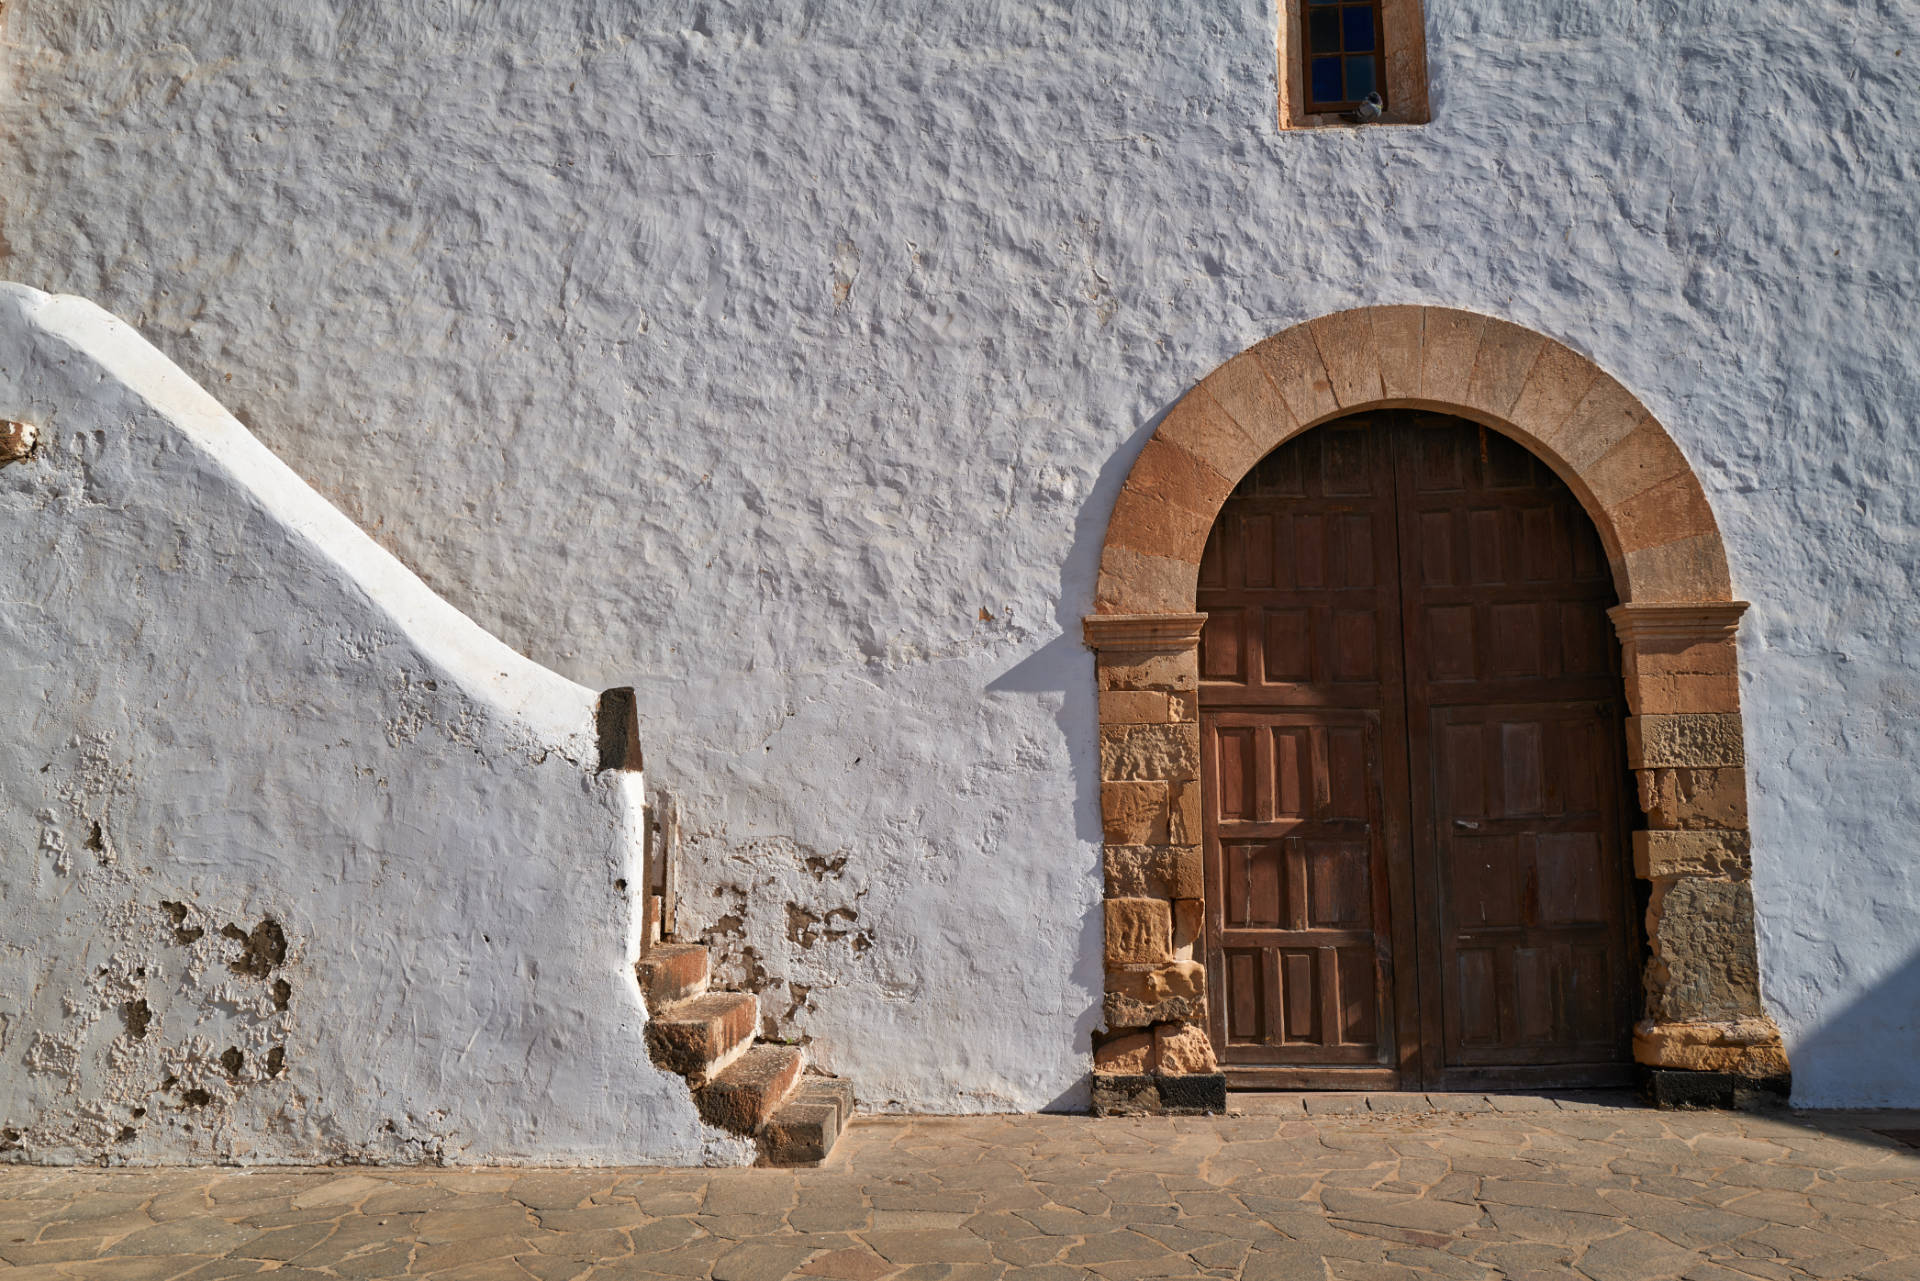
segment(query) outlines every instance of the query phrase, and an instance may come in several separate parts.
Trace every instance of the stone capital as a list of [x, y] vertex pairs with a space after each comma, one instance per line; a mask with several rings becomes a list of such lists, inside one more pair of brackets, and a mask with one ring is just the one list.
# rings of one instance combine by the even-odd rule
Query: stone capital
[[1207, 616], [1203, 613], [1169, 613], [1165, 614], [1098, 614], [1086, 616], [1083, 621], [1084, 642], [1088, 647], [1101, 652], [1177, 652], [1196, 648]]
[[1742, 601], [1720, 602], [1652, 603], [1626, 603], [1607, 610], [1623, 646], [1651, 643], [1667, 647], [1683, 647], [1701, 643], [1715, 643], [1733, 639], [1741, 617], [1750, 606]]

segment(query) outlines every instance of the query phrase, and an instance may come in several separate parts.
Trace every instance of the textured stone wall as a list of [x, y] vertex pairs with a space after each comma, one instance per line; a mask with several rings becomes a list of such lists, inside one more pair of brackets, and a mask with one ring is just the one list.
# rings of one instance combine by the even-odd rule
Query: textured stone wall
[[1742, 622], [1742, 678], [1761, 996], [1784, 1030], [1806, 1102], [1914, 1102], [1916, 943], [1920, 645], [1910, 625], [1919, 361], [1909, 317], [1920, 255], [1910, 231], [1920, 92], [1920, 18], [1910, 6], [1745, 0], [1503, 0], [1426, 4], [1434, 122], [1419, 128], [1280, 132], [1269, 0], [864, 5], [522, 0], [483, 5], [34, 0], [6, 8], [0, 275], [93, 298], [128, 318], [429, 583], [511, 644], [590, 687], [638, 686], [652, 778], [683, 800], [690, 862], [684, 913], [768, 999], [777, 1027], [861, 1082], [867, 1105], [965, 1109], [1081, 1102], [1104, 989], [1100, 777], [1093, 662], [1079, 636], [1114, 495], [1157, 418], [1209, 369], [1287, 325], [1363, 303], [1438, 303], [1499, 316], [1568, 344], [1614, 375], [1668, 426], [1721, 521]]

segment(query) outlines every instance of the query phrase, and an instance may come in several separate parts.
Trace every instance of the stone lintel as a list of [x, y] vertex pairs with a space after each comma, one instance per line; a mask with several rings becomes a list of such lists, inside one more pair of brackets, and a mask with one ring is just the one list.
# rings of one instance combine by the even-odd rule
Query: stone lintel
[[1201, 629], [1208, 617], [1203, 613], [1095, 614], [1083, 618], [1084, 644], [1097, 651], [1174, 652], [1198, 647]]

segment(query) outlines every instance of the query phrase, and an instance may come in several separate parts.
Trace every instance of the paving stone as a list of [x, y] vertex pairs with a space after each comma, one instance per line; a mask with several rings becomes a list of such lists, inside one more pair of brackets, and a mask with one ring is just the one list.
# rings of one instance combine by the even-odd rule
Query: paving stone
[[797, 1270], [814, 1252], [809, 1248], [758, 1244], [742, 1244], [734, 1247], [715, 1261], [711, 1274], [713, 1281], [782, 1281]]
[[879, 1281], [897, 1271], [897, 1267], [864, 1247], [848, 1247], [818, 1255], [799, 1270], [802, 1275], [822, 1277], [834, 1281]]
[[1479, 1200], [1490, 1203], [1565, 1210], [1602, 1215], [1616, 1215], [1619, 1209], [1599, 1194], [1585, 1187], [1553, 1183], [1492, 1178], [1482, 1178], [1480, 1182]]
[[1410, 1228], [1435, 1232], [1452, 1232], [1477, 1225], [1482, 1218], [1479, 1207], [1429, 1201], [1422, 1198], [1366, 1193], [1352, 1190], [1331, 1188], [1323, 1192], [1321, 1199], [1333, 1217], [1364, 1223]]
[[993, 1256], [988, 1243], [964, 1230], [896, 1231], [891, 1232], [869, 1231], [861, 1234], [862, 1238], [880, 1256], [896, 1264], [972, 1262], [992, 1262]]
[[1593, 1242], [1576, 1261], [1577, 1270], [1596, 1281], [1657, 1281], [1661, 1278], [1677, 1278], [1704, 1261], [1696, 1252], [1679, 1247], [1652, 1233], [1631, 1229], [1620, 1234]]

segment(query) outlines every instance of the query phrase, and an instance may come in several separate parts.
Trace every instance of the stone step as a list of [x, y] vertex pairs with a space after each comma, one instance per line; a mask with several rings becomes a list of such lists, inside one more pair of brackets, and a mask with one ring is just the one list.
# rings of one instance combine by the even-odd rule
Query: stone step
[[796, 1166], [820, 1164], [830, 1154], [853, 1113], [852, 1085], [843, 1079], [819, 1076], [805, 1076], [784, 1104], [769, 1118], [759, 1135], [761, 1166]]
[[647, 1025], [646, 1036], [650, 1056], [657, 1065], [685, 1076], [696, 1089], [706, 1084], [744, 1053], [756, 1035], [758, 1023], [758, 1001], [752, 994], [712, 991], [664, 1007]]
[[648, 948], [636, 963], [636, 974], [650, 1011], [657, 1012], [671, 1004], [705, 993], [710, 979], [710, 959], [708, 950], [704, 945], [685, 943], [661, 943]]
[[750, 1048], [696, 1094], [696, 1102], [702, 1118], [710, 1124], [743, 1135], [755, 1134], [787, 1099], [801, 1077], [804, 1062], [802, 1052], [795, 1047], [759, 1043]]

